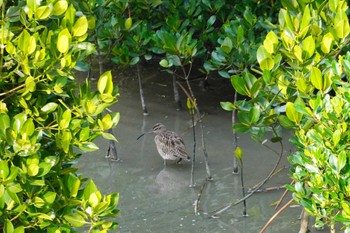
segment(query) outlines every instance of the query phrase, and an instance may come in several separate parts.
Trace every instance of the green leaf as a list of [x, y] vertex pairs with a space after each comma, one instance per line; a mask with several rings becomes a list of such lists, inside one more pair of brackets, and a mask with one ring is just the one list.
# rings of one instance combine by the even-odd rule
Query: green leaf
[[90, 128], [88, 127], [83, 127], [79, 133], [79, 139], [80, 141], [84, 141], [88, 140], [88, 139], [90, 135]]
[[98, 192], [92, 192], [94, 193], [90, 193], [92, 194], [90, 195], [88, 200], [90, 205], [93, 207], [96, 207], [99, 203], [99, 199], [97, 193]]
[[58, 104], [53, 102], [49, 102], [51, 103], [48, 103], [41, 108], [41, 111], [47, 114], [48, 113], [55, 111], [58, 106]]
[[336, 32], [337, 37], [341, 38], [342, 39], [346, 37], [349, 33], [350, 32], [350, 28], [348, 19], [344, 19], [342, 20], [341, 20], [337, 22], [335, 22], [335, 24], [334, 28]]
[[323, 85], [322, 78], [322, 74], [320, 70], [316, 67], [312, 67], [311, 70], [310, 76], [310, 80], [313, 86], [319, 90], [322, 90]]
[[66, 53], [68, 50], [70, 46], [71, 40], [71, 35], [68, 30], [69, 29], [65, 28], [58, 34], [57, 44], [57, 48], [60, 53]]
[[12, 127], [13, 130], [17, 133], [19, 133], [21, 128], [22, 128], [23, 124], [25, 123], [27, 119], [27, 115], [23, 113], [20, 113], [14, 116], [14, 121]]
[[237, 146], [235, 150], [235, 157], [239, 159], [241, 159], [243, 155], [243, 153], [241, 147]]
[[272, 69], [274, 66], [274, 61], [271, 57], [271, 54], [266, 50], [264, 46], [260, 46], [258, 49], [257, 54], [257, 59], [259, 63], [260, 67], [263, 71], [266, 70], [272, 70]]
[[13, 233], [14, 231], [14, 227], [12, 223], [9, 219], [6, 219], [5, 222], [4, 232], [9, 233]]
[[26, 90], [30, 92], [36, 91], [35, 90], [36, 88], [36, 84], [34, 78], [32, 76], [28, 76], [25, 81]]
[[24, 226], [20, 226], [16, 228], [15, 229], [13, 233], [25, 233], [25, 229]]
[[6, 129], [10, 127], [10, 120], [9, 116], [5, 113], [1, 113], [0, 116], [0, 135], [4, 140], [6, 137]]
[[43, 199], [44, 199], [46, 203], [51, 204], [55, 201], [56, 197], [57, 194], [54, 192], [49, 191], [47, 192], [43, 195]]
[[266, 36], [265, 41], [264, 39], [263, 45], [265, 49], [269, 54], [273, 54], [275, 52], [275, 48], [278, 44], [278, 37], [276, 35], [273, 31], [270, 31]]
[[71, 115], [71, 111], [72, 110], [68, 109], [62, 114], [62, 118], [60, 122], [59, 123], [60, 128], [65, 129], [66, 127], [67, 129], [69, 125], [71, 120], [72, 114]]
[[53, 9], [52, 14], [58, 16], [58, 15], [62, 15], [67, 9], [68, 8], [68, 4], [66, 0], [60, 0], [58, 1], [53, 5]]
[[112, 94], [113, 90], [113, 84], [111, 71], [106, 71], [108, 72], [103, 73], [100, 77], [98, 81], [98, 86], [97, 84], [98, 89], [101, 94]]
[[[304, 9], [303, 15], [300, 26], [300, 32], [301, 32], [305, 31], [306, 34], [306, 31], [305, 29], [309, 27], [311, 18], [310, 9], [308, 4], [307, 4]], [[302, 35], [301, 36], [302, 38]]]
[[65, 220], [69, 222], [73, 227], [81, 227], [85, 225], [86, 223], [85, 219], [79, 214], [77, 213], [73, 213], [75, 214], [67, 214], [63, 216]]
[[168, 68], [172, 65], [169, 65], [169, 63], [166, 59], [162, 59], [159, 63], [162, 67], [167, 68]]
[[232, 40], [228, 37], [226, 37], [222, 43], [221, 45], [221, 49], [227, 54], [229, 54], [231, 51], [233, 47], [232, 42]]
[[290, 120], [298, 125], [299, 125], [300, 122], [302, 117], [302, 114], [296, 111], [294, 107], [294, 104], [291, 102], [287, 102], [286, 107], [286, 114], [289, 120]]
[[35, 126], [32, 118], [29, 118], [23, 125], [21, 129], [21, 133], [24, 134], [26, 134], [28, 136], [32, 136], [35, 130]]
[[79, 148], [84, 151], [89, 151], [87, 152], [95, 151], [99, 149], [97, 145], [95, 143], [91, 142], [81, 142], [83, 143], [79, 144]]
[[9, 174], [9, 171], [8, 162], [4, 160], [0, 160], [0, 179], [1, 177], [4, 181], [6, 179]]
[[227, 111], [231, 111], [235, 110], [235, 107], [233, 103], [231, 102], [220, 102], [221, 108], [222, 108]]
[[84, 193], [84, 198], [85, 200], [89, 200], [91, 194], [97, 192], [98, 190], [95, 184], [92, 180], [89, 180], [89, 181], [85, 187], [84, 190], [83, 195]]
[[37, 175], [39, 171], [39, 167], [38, 164], [32, 163], [34, 164], [29, 164], [27, 168], [28, 170], [28, 175], [31, 176], [35, 176]]
[[102, 137], [108, 140], [110, 140], [117, 141], [117, 140], [114, 135], [110, 133], [102, 132]]
[[68, 190], [71, 197], [76, 197], [80, 187], [81, 183], [80, 179], [75, 175], [71, 173], [67, 176], [65, 186]]
[[344, 168], [347, 163], [347, 156], [345, 151], [344, 150], [340, 152], [338, 156], [338, 172], [339, 172]]
[[249, 111], [248, 117], [249, 119], [249, 123], [252, 124], [256, 123], [259, 120], [260, 116], [260, 107], [257, 105], [253, 106]]
[[51, 13], [51, 8], [48, 6], [41, 6], [37, 8], [35, 12], [35, 18], [39, 20], [41, 20], [45, 19], [49, 17]]
[[333, 43], [334, 38], [332, 34], [329, 32], [327, 33], [323, 36], [321, 44], [321, 48], [322, 52], [325, 52], [323, 53], [327, 54], [331, 51]]
[[307, 59], [309, 58], [314, 54], [315, 50], [315, 42], [312, 36], [310, 36], [306, 37], [303, 41], [303, 51], [305, 54], [305, 58]]
[[234, 88], [238, 93], [242, 95], [247, 96], [249, 95], [249, 91], [245, 81], [243, 78], [237, 75], [235, 75], [231, 77], [231, 83]]
[[125, 20], [124, 26], [126, 30], [129, 30], [132, 26], [132, 19], [133, 18], [129, 17]]
[[293, 53], [296, 58], [301, 62], [303, 62], [302, 55], [302, 50], [300, 46], [296, 45], [295, 45], [293, 49]]
[[73, 36], [78, 37], [82, 36], [87, 32], [88, 26], [88, 22], [86, 16], [83, 15], [77, 20], [72, 28], [72, 30]]

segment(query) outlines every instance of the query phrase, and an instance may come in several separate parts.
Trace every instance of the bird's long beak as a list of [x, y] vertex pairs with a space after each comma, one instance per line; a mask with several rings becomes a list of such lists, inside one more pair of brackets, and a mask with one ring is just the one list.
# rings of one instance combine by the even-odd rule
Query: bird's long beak
[[147, 132], [142, 134], [136, 139], [138, 140], [143, 136], [146, 134], [147, 134]]
[[137, 140], [139, 139], [146, 134], [153, 133], [152, 129], [151, 131], [147, 132], [145, 132], [138, 137]]

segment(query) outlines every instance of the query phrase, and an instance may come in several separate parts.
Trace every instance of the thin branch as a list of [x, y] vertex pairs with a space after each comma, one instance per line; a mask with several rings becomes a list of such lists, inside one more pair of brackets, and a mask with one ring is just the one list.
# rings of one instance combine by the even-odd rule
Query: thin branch
[[274, 214], [264, 226], [259, 232], [260, 233], [264, 233], [271, 223], [286, 209], [287, 209], [287, 207], [291, 205], [291, 203], [295, 200], [293, 199], [290, 200], [279, 210]]
[[198, 194], [197, 193], [197, 198], [194, 204], [194, 210], [196, 215], [199, 214], [200, 206], [200, 202], [203, 192], [205, 189], [208, 183], [208, 179], [205, 179], [205, 180], [202, 185]]
[[239, 200], [235, 202], [232, 202], [225, 206], [213, 211], [208, 213], [203, 213], [208, 215], [211, 217], [217, 217], [215, 216], [225, 211], [230, 208], [235, 206], [239, 204], [245, 200], [249, 198], [266, 183], [272, 176], [275, 172], [282, 158], [284, 147], [282, 142], [280, 140], [280, 150], [279, 157], [274, 167], [266, 178], [251, 192], [244, 197]]

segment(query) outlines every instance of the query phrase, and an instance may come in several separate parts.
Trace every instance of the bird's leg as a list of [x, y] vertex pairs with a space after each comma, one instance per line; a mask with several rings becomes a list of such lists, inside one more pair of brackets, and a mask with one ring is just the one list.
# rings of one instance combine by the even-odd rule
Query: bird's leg
[[175, 163], [180, 164], [182, 160], [182, 159], [183, 158], [179, 158], [179, 160]]
[[164, 159], [164, 167], [166, 167], [166, 159]]

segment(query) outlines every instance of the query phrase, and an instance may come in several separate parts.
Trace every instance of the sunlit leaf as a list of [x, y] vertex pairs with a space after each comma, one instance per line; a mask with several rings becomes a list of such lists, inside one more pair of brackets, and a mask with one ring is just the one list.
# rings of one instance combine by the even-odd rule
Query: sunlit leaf
[[52, 14], [57, 16], [62, 14], [67, 10], [68, 6], [68, 4], [66, 0], [61, 0], [57, 1], [53, 6], [53, 9]]
[[311, 82], [314, 87], [320, 90], [322, 90], [323, 84], [322, 79], [322, 75], [321, 70], [316, 67], [312, 67], [310, 75], [310, 80]]
[[101, 75], [98, 81], [97, 87], [98, 87], [99, 92], [102, 94], [112, 94], [113, 90], [113, 86], [112, 75], [111, 71], [107, 71]]
[[45, 113], [49, 113], [55, 111], [58, 106], [58, 104], [53, 102], [49, 102], [51, 103], [48, 103], [41, 108], [41, 111]]
[[79, 144], [79, 148], [84, 151], [89, 151], [89, 152], [98, 150], [99, 148], [95, 143], [91, 142], [81, 142], [83, 143]]
[[243, 151], [242, 151], [241, 147], [237, 146], [235, 150], [235, 156], [236, 158], [241, 159], [243, 155]]
[[78, 36], [82, 36], [87, 32], [88, 26], [88, 22], [86, 16], [81, 16], [75, 23], [72, 29], [73, 36], [80, 37]]
[[303, 115], [295, 110], [294, 105], [292, 102], [288, 102], [286, 105], [286, 114], [288, 118], [288, 119], [297, 124], [299, 124], [301, 120], [302, 116]]
[[314, 54], [315, 50], [315, 42], [312, 36], [310, 36], [306, 37], [303, 41], [303, 51], [305, 54], [305, 58], [307, 59], [309, 58]]
[[58, 36], [57, 43], [57, 47], [58, 51], [62, 53], [66, 53], [68, 50], [70, 46], [70, 44], [71, 36], [67, 28], [66, 28], [60, 32]]
[[49, 17], [51, 13], [51, 8], [48, 6], [41, 6], [37, 8], [35, 12], [35, 18], [41, 20], [45, 19]]
[[62, 217], [67, 221], [74, 227], [81, 227], [85, 225], [86, 223], [85, 219], [79, 214], [77, 213], [73, 213], [75, 214], [67, 214]]
[[330, 52], [331, 51], [334, 38], [332, 34], [329, 32], [327, 33], [323, 36], [321, 44], [321, 48], [322, 52], [326, 53], [326, 54]]
[[231, 111], [235, 110], [235, 107], [233, 103], [231, 102], [220, 102], [220, 104], [223, 109], [227, 111]]

